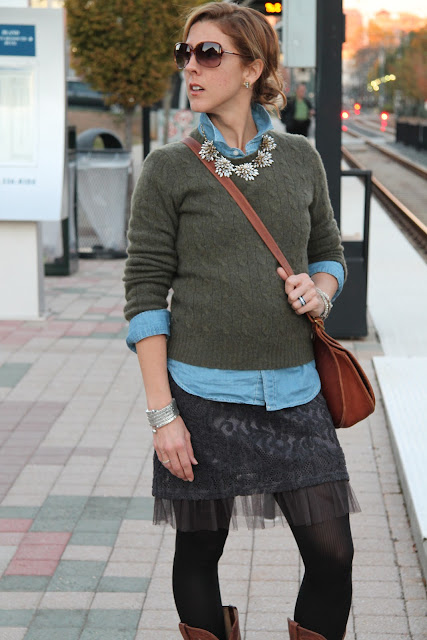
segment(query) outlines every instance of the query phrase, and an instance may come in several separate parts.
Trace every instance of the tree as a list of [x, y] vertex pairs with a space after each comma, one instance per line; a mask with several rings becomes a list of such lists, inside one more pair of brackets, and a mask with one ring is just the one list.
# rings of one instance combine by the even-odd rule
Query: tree
[[124, 109], [126, 125], [125, 144], [127, 149], [131, 149], [132, 141], [131, 123], [134, 110], [137, 105], [149, 106], [161, 99], [167, 89], [174, 66], [172, 56], [173, 45], [178, 35], [181, 12], [196, 3], [186, 0], [165, 0], [161, 3], [150, 0], [65, 0], [68, 32], [70, 38], [73, 68], [94, 88], [106, 94], [106, 103], [119, 105]]
[[402, 92], [402, 94], [421, 110], [424, 103], [427, 99], [427, 26], [417, 32], [409, 34], [408, 41], [396, 65], [397, 86]]
[[388, 105], [392, 105], [395, 99], [395, 94], [397, 90], [401, 101], [401, 106], [415, 114], [423, 112], [423, 106], [427, 98], [427, 26], [420, 30], [409, 34], [403, 38], [399, 47], [386, 51], [382, 64], [377, 58], [372, 64], [367, 75], [368, 82], [376, 78], [393, 74], [397, 80], [389, 82], [382, 83], [379, 90], [375, 95], [377, 99], [381, 94], [383, 99]]

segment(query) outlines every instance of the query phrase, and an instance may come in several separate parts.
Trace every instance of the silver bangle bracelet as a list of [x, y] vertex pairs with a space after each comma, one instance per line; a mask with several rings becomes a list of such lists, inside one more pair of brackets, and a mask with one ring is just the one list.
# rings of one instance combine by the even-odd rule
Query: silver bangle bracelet
[[324, 310], [319, 316], [322, 320], [326, 320], [330, 313], [333, 306], [329, 297], [325, 292], [320, 289], [316, 287], [316, 291], [322, 300], [324, 304]]
[[168, 424], [180, 415], [177, 405], [176, 400], [173, 398], [170, 404], [163, 408], [159, 410], [146, 410], [146, 413], [149, 424], [152, 429], [153, 433], [156, 433], [158, 429]]

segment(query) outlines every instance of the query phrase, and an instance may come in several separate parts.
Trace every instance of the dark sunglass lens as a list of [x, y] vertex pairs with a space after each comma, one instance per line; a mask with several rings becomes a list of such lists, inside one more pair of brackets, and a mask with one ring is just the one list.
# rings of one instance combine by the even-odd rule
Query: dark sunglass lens
[[181, 70], [185, 68], [189, 61], [190, 57], [190, 51], [189, 47], [184, 42], [175, 46], [174, 55], [175, 60], [177, 67]]
[[196, 57], [199, 63], [204, 66], [213, 68], [219, 66], [221, 62], [221, 49], [220, 44], [208, 42], [200, 43], [196, 48]]

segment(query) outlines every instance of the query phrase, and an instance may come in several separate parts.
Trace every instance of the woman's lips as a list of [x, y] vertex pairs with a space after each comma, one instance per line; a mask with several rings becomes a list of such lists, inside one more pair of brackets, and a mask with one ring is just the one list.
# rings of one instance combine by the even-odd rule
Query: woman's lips
[[192, 96], [193, 95], [197, 95], [203, 92], [204, 90], [204, 88], [200, 85], [196, 83], [190, 83], [189, 86], [189, 90]]

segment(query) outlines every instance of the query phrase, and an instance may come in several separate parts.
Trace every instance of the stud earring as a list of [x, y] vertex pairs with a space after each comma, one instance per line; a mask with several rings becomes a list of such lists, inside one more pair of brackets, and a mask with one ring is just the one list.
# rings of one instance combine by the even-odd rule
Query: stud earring
[[243, 83], [243, 87], [244, 86], [248, 89], [250, 89], [251, 85], [250, 86], [250, 82], [246, 81]]

